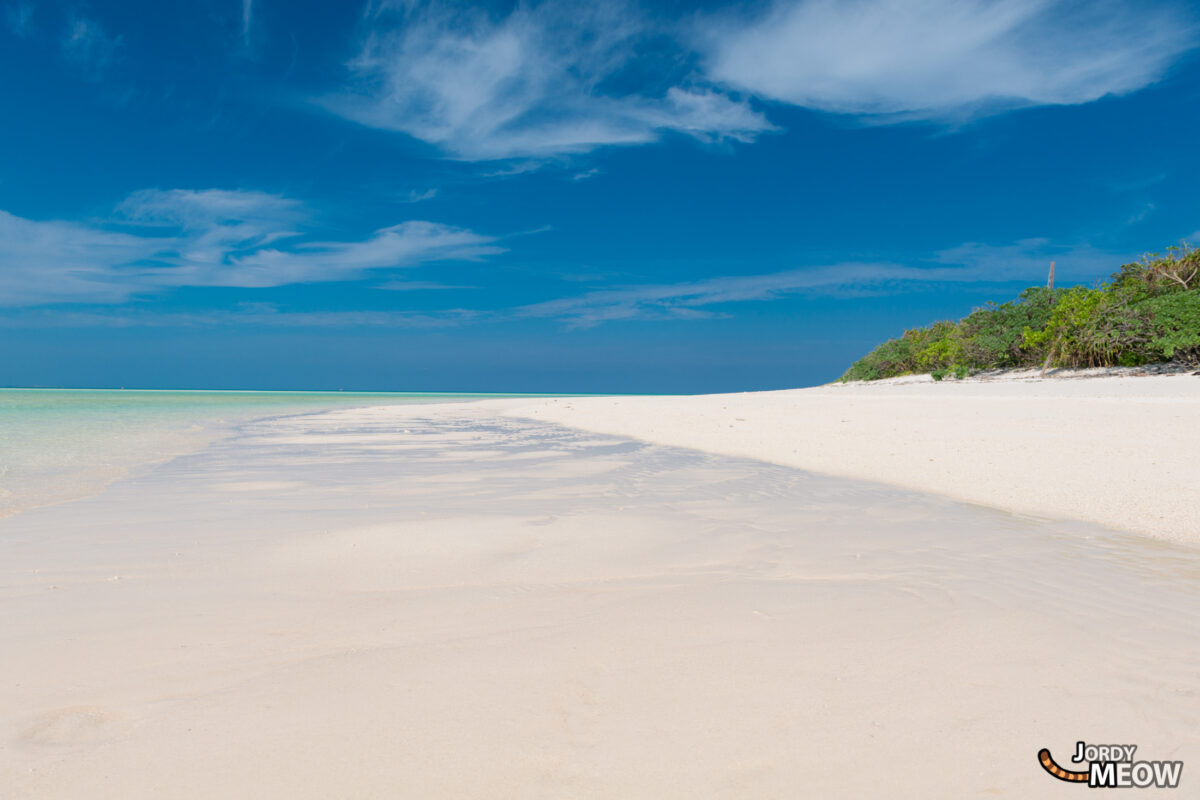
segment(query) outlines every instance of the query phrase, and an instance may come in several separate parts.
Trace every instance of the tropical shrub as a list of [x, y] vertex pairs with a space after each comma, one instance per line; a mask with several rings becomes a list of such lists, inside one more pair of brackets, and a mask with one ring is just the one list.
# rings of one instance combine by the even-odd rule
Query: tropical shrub
[[1078, 286], [1067, 289], [1028, 288], [1014, 301], [998, 305], [992, 302], [975, 310], [958, 322], [945, 321], [907, 331], [901, 337], [885, 342], [854, 363], [841, 380], [870, 380], [926, 371], [939, 381], [952, 373], [961, 379], [972, 371], [1040, 366], [1045, 363], [1065, 367], [1136, 365], [1165, 361], [1200, 365], [1200, 250], [1185, 243], [1162, 254], [1151, 254], [1119, 268], [1110, 281], [1095, 288]]
[[1023, 334], [1026, 329], [1041, 330], [1049, 319], [1053, 298], [1059, 293], [1042, 287], [1033, 287], [1022, 292], [1018, 300], [1000, 305], [992, 303], [976, 310], [961, 321], [962, 341], [962, 362], [976, 369], [991, 369], [1014, 368], [1032, 363], [1037, 357], [1024, 342]]
[[1028, 327], [1023, 334], [1024, 345], [1031, 350], [1046, 350], [1053, 366], [1086, 367], [1140, 364], [1150, 360], [1149, 345], [1153, 335], [1149, 314], [1129, 305], [1123, 296], [1103, 288], [1094, 290], [1077, 285], [1057, 297], [1044, 327], [1038, 331]]
[[1151, 352], [1159, 360], [1174, 360], [1193, 365], [1200, 364], [1200, 289], [1161, 296], [1144, 301], [1139, 307], [1146, 311], [1152, 321], [1154, 336], [1150, 343]]
[[1123, 265], [1113, 277], [1113, 290], [1129, 293], [1137, 300], [1200, 287], [1200, 250], [1185, 242], [1180, 245], [1167, 248], [1166, 254], [1148, 254], [1136, 263]]
[[915, 354], [916, 367], [920, 371], [929, 371], [937, 369], [951, 369], [962, 360], [962, 335], [957, 324], [947, 321], [937, 323], [921, 331], [920, 341], [923, 345]]

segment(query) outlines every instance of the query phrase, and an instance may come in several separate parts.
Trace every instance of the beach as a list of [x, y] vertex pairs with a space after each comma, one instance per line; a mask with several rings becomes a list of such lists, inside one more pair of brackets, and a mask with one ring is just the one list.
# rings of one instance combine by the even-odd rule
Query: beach
[[1037, 371], [993, 379], [935, 382], [927, 376], [770, 392], [674, 397], [573, 398], [496, 406], [502, 411], [592, 430], [895, 485], [1028, 515], [1086, 520], [1111, 528], [1200, 545], [1200, 424], [1200, 377], [1187, 372], [1165, 375], [1135, 375], [1135, 370], [1116, 369], [1091, 377], [1037, 378]]
[[0, 12], [7, 163], [0, 170], [0, 800], [1058, 800], [1091, 788], [1136, 788], [1151, 796], [1200, 797], [1200, 214], [1195, 183], [1200, 0], [597, 2], [593, 0], [129, 3], [9, 1]]
[[1045, 746], [1065, 765], [1078, 740], [1138, 743], [1140, 758], [1171, 759], [1200, 764], [1200, 551], [1196, 547], [1196, 420], [1200, 378], [1178, 376], [1077, 381], [854, 385], [744, 395], [516, 399], [335, 409], [251, 420], [189, 452], [133, 472], [89, 496], [0, 519], [1, 667], [0, 787], [16, 798], [263, 797], [1062, 797], [1081, 790], [1047, 776], [1035, 756]]

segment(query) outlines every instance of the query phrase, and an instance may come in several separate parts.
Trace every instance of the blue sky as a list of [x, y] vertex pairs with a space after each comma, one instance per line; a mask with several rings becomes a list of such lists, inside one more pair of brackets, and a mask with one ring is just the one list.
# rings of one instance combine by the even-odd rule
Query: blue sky
[[0, 385], [424, 390], [682, 392], [780, 388], [825, 382], [881, 339], [1040, 283], [1052, 258], [1062, 282], [1093, 283], [1142, 253], [1199, 236], [1200, 13], [1191, 3], [1112, 0], [783, 0], [754, 3], [567, 3], [284, 2], [280, 0], [70, 3], [0, 0]]

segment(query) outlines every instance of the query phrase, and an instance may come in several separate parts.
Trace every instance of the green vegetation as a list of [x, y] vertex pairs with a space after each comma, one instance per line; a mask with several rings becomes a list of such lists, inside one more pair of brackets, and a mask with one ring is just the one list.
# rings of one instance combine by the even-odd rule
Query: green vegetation
[[1185, 243], [1162, 254], [1149, 254], [1136, 263], [1124, 265], [1109, 281], [1096, 288], [1078, 286], [1065, 289], [1028, 288], [1014, 301], [980, 307], [958, 322], [943, 321], [907, 332], [882, 344], [853, 364], [840, 380], [871, 380], [927, 371], [937, 381], [952, 374], [960, 378], [979, 370], [1039, 367], [1046, 363], [1058, 367], [1130, 366], [1171, 361], [1187, 365], [1200, 365], [1200, 250]]

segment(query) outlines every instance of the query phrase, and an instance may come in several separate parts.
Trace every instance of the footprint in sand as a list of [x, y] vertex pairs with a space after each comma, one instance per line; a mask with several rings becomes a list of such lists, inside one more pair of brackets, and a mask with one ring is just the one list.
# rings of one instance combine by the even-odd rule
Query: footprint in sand
[[558, 732], [574, 751], [593, 749], [601, 743], [602, 737], [601, 724], [605, 715], [600, 698], [594, 690], [582, 682], [575, 681], [555, 693], [554, 706]]
[[109, 737], [114, 729], [126, 720], [126, 715], [116, 710], [97, 706], [75, 706], [53, 710], [38, 716], [25, 728], [18, 738], [22, 742], [35, 745], [52, 746], [90, 744]]

